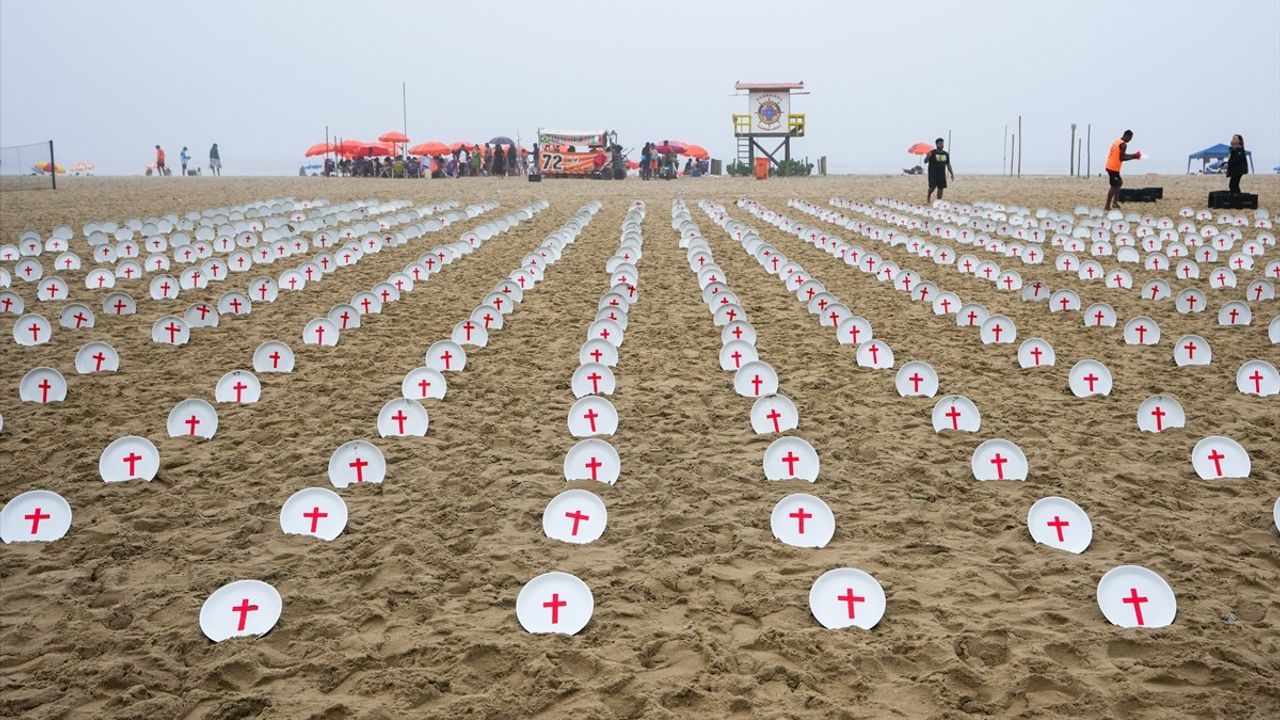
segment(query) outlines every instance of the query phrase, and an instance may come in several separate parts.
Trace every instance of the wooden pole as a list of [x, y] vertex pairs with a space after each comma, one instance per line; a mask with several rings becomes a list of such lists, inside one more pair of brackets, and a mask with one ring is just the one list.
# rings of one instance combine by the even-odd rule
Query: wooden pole
[[1080, 165], [1083, 159], [1083, 138], [1077, 139], [1078, 149], [1076, 161], [1076, 175], [1082, 177], [1080, 170]]
[[1023, 143], [1022, 136], [1022, 120], [1021, 115], [1018, 116], [1017, 159], [1017, 177], [1021, 178], [1021, 170], [1022, 148]]
[[1086, 157], [1086, 176], [1091, 176], [1091, 124], [1087, 124]]
[[1071, 129], [1071, 138], [1070, 149], [1071, 155], [1069, 165], [1069, 175], [1075, 175], [1076, 160], [1075, 155], [1076, 143], [1076, 134], [1077, 124], [1073, 122], [1070, 127]]
[[1017, 139], [1017, 134], [1016, 132], [1010, 136], [1010, 138], [1008, 175], [1013, 176], [1014, 174], [1014, 151]]

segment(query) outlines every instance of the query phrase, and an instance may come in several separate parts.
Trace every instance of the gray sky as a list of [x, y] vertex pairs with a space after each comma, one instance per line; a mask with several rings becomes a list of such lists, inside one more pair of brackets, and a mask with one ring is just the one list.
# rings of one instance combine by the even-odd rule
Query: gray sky
[[1024, 118], [1023, 173], [1066, 174], [1071, 122], [1093, 125], [1092, 169], [1100, 173], [1109, 142], [1128, 126], [1136, 132], [1132, 147], [1152, 156], [1127, 172], [1183, 172], [1188, 153], [1242, 132], [1260, 173], [1280, 163], [1280, 2], [1273, 0], [866, 2], [655, 1], [642, 3], [555, 0], [446, 2], [152, 1], [0, 0], [0, 146], [54, 139], [60, 164], [93, 161], [99, 174], [138, 174], [161, 143], [174, 167], [183, 144], [205, 165], [210, 144], [218, 142], [227, 174], [295, 174], [305, 149], [330, 131], [345, 138], [371, 139], [402, 126], [401, 81], [408, 82], [408, 135], [415, 141], [486, 140], [498, 134], [529, 140], [538, 127], [615, 129], [625, 148], [668, 137], [705, 145], [715, 157], [731, 159], [736, 149], [730, 115], [747, 111], [746, 97], [732, 97], [734, 81], [804, 81], [811, 94], [793, 98], [792, 109], [807, 114], [808, 136], [792, 143], [796, 156], [828, 156], [830, 172], [896, 172], [914, 162], [904, 148], [951, 132], [957, 173], [999, 173], [1004, 127]]

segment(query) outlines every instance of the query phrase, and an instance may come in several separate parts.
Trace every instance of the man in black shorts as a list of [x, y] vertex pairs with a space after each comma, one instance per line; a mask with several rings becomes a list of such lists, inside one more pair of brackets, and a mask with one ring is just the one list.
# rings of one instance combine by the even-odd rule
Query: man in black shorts
[[1121, 137], [1114, 141], [1109, 151], [1105, 167], [1109, 180], [1109, 188], [1104, 207], [1104, 212], [1108, 212], [1119, 205], [1117, 199], [1123, 183], [1121, 175], [1122, 163], [1129, 160], [1139, 159], [1143, 156], [1140, 151], [1132, 154], [1127, 152], [1128, 142], [1132, 140], [1134, 133], [1130, 130], [1125, 130]]
[[938, 200], [943, 199], [943, 192], [947, 185], [947, 174], [954, 180], [954, 173], [952, 169], [948, 152], [944, 150], [944, 138], [936, 138], [936, 147], [925, 156], [924, 162], [927, 167], [928, 185], [928, 192], [926, 204], [931, 203], [933, 194], [936, 188]]

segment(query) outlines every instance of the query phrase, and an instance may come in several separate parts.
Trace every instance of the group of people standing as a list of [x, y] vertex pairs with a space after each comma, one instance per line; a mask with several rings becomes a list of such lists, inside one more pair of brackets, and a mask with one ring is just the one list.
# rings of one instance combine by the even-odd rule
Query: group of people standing
[[[146, 174], [150, 175], [154, 172], [157, 176], [167, 176], [172, 174], [166, 163], [166, 154], [161, 145], [157, 144], [155, 148], [155, 160], [153, 168], [148, 168]], [[221, 176], [221, 163], [220, 154], [217, 143], [213, 143], [209, 151], [209, 167], [213, 176]], [[187, 146], [182, 146], [179, 157], [181, 169], [180, 174], [184, 176], [188, 175], [188, 167], [192, 159]], [[201, 174], [198, 165], [195, 169], [195, 174]]]
[[[1104, 205], [1104, 213], [1120, 205], [1117, 201], [1123, 182], [1121, 171], [1124, 162], [1143, 158], [1141, 151], [1128, 152], [1128, 144], [1135, 135], [1128, 129], [1111, 145], [1105, 167], [1109, 182], [1109, 188]], [[954, 174], [943, 138], [936, 138], [936, 147], [925, 156], [923, 162], [927, 169], [928, 184], [927, 203], [931, 203], [936, 190], [938, 200], [943, 199], [943, 192], [947, 186], [948, 175], [954, 181]], [[1225, 171], [1229, 181], [1229, 193], [1240, 194], [1240, 180], [1248, 171], [1248, 162], [1242, 135], [1234, 134], [1231, 140]]]
[[323, 175], [328, 176], [412, 178], [502, 177], [528, 174], [527, 151], [521, 151], [514, 145], [495, 144], [462, 145], [451, 153], [419, 158], [414, 156], [379, 158], [381, 157], [331, 158], [325, 159]]

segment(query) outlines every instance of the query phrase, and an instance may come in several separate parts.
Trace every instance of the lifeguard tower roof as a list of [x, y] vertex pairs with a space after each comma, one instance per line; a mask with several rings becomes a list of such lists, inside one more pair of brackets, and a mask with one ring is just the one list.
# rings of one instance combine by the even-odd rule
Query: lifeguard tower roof
[[771, 83], [747, 82], [737, 81], [735, 84], [735, 90], [740, 90], [762, 92], [772, 92], [788, 90], [801, 90], [805, 87], [803, 81], [791, 83]]

